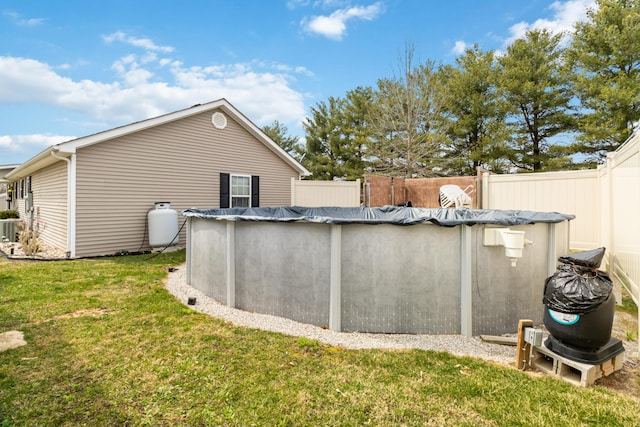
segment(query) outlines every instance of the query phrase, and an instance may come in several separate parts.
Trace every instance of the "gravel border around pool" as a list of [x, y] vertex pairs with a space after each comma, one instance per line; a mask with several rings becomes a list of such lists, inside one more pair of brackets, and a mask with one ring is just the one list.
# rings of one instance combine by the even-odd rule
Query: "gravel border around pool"
[[516, 347], [483, 342], [479, 337], [466, 337], [458, 335], [421, 335], [399, 334], [380, 334], [349, 332], [338, 332], [280, 317], [250, 312], [228, 307], [207, 296], [199, 290], [187, 285], [185, 280], [186, 264], [182, 264], [169, 273], [165, 288], [186, 306], [190, 297], [196, 297], [196, 304], [192, 308], [199, 312], [228, 321], [235, 325], [259, 329], [313, 339], [331, 346], [352, 349], [417, 349], [443, 351], [459, 356], [468, 356], [482, 359], [506, 366], [514, 367]]

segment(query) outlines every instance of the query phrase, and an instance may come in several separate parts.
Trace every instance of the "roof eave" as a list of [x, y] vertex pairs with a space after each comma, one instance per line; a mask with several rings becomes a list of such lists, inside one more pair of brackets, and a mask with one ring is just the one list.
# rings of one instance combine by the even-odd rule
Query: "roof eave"
[[243, 127], [303, 176], [311, 175], [311, 173], [273, 141], [261, 130], [225, 99], [221, 99], [181, 110], [98, 133], [57, 144], [46, 149], [23, 164], [17, 167], [5, 176], [6, 179], [14, 180], [23, 178], [35, 171], [54, 163], [60, 160], [51, 154], [55, 152], [67, 157], [75, 153], [77, 149], [130, 134], [187, 117], [220, 108], [239, 120]]
[[55, 158], [52, 153], [59, 151], [57, 144], [44, 150], [24, 163], [20, 165], [7, 174], [3, 177], [10, 182], [23, 178], [34, 172], [52, 164], [60, 160], [59, 158]]

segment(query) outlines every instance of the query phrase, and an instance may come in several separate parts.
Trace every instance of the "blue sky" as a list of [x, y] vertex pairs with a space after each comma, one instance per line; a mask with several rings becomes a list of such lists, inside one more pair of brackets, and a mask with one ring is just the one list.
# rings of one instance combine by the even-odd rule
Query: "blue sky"
[[359, 86], [375, 86], [377, 79], [394, 76], [407, 41], [415, 46], [414, 60], [450, 64], [465, 48], [477, 44], [484, 50], [502, 51], [529, 28], [546, 28], [554, 32], [570, 30], [575, 22], [583, 19], [595, 0], [377, 0], [224, 0], [187, 0], [182, 2], [159, 0], [107, 0], [100, 2], [81, 0], [1, 0], [0, 11], [0, 164], [19, 164], [53, 144], [224, 97], [260, 127], [278, 120], [294, 135], [304, 136], [302, 122], [312, 107], [331, 96], [340, 97]]

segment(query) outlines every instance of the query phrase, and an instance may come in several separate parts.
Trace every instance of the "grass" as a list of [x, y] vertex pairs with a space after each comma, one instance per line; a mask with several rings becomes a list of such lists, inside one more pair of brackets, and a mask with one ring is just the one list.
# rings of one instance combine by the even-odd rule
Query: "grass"
[[629, 313], [637, 316], [638, 312], [638, 308], [631, 298], [625, 290], [622, 294], [622, 304], [616, 306], [617, 310]]
[[330, 347], [313, 340], [240, 327], [198, 313], [175, 300], [163, 287], [167, 267], [183, 263], [183, 251], [146, 260], [145, 256], [127, 256], [86, 260], [37, 263], [0, 260], [0, 331], [22, 330], [29, 345], [0, 353], [0, 426], [223, 425], [227, 426], [374, 425], [534, 426], [635, 425], [640, 408], [640, 401], [601, 387], [579, 388], [549, 377], [536, 378], [513, 369], [499, 367], [471, 358], [459, 358], [446, 353], [430, 351], [348, 350]]

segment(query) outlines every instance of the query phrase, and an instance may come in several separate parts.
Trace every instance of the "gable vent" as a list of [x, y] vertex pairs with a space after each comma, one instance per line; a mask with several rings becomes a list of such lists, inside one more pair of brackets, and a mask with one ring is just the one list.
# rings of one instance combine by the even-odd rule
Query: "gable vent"
[[220, 112], [214, 112], [211, 118], [212, 123], [216, 129], [224, 129], [227, 125], [227, 120], [224, 114]]

